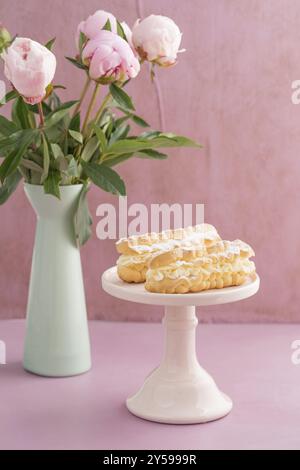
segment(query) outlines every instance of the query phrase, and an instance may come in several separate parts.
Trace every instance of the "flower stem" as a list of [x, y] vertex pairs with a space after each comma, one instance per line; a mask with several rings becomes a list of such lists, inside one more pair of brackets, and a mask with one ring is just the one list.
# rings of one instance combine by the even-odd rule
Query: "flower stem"
[[[100, 119], [102, 114], [111, 98], [111, 94], [109, 92], [104, 99], [99, 109], [96, 114], [94, 121], [95, 121], [95, 125], [97, 125]], [[87, 136], [87, 140], [92, 137], [92, 135], [94, 131], [95, 130], [91, 129], [89, 135]]]
[[91, 81], [91, 80], [88, 75], [84, 86], [82, 91], [80, 97], [79, 101], [76, 106], [73, 113], [73, 116], [75, 116], [78, 112], [85, 97], [90, 85]]
[[38, 105], [38, 109], [40, 120], [40, 127], [44, 127], [44, 115], [42, 106], [42, 102], [39, 102]]
[[82, 134], [84, 135], [85, 132], [89, 121], [90, 116], [94, 106], [99, 89], [100, 85], [99, 83], [96, 83], [96, 85], [93, 92], [90, 103], [89, 103], [88, 107], [84, 121], [82, 129]]
[[29, 123], [31, 128], [34, 129], [36, 127], [35, 120], [33, 113], [29, 111], [28, 114]]
[[[108, 93], [104, 99], [95, 117], [95, 125], [98, 124], [99, 120], [100, 120], [101, 116], [107, 105], [111, 100], [112, 96], [111, 93]], [[122, 87], [130, 81], [128, 79], [125, 84], [124, 82], [121, 86], [121, 88], [124, 88]]]
[[111, 97], [111, 95], [109, 92], [104, 99], [95, 117], [95, 124], [97, 124], [103, 112]]

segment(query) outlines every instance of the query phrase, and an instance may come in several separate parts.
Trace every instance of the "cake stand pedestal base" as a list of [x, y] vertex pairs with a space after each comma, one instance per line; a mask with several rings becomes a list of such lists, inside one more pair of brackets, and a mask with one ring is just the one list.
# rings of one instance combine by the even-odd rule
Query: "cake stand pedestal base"
[[187, 306], [170, 306], [165, 308], [165, 316], [163, 321], [166, 336], [164, 356], [161, 365], [149, 375], [141, 389], [132, 397], [127, 400], [127, 408], [135, 415], [148, 420], [165, 423], [183, 424], [202, 423], [218, 419], [228, 414], [232, 407], [232, 400], [219, 390], [211, 376], [198, 363], [195, 346], [195, 335], [198, 322], [195, 312], [195, 307]]

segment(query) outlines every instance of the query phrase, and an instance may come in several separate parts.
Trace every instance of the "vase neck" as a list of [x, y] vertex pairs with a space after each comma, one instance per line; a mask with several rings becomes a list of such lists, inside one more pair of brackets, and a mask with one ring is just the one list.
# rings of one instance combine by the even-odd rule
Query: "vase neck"
[[58, 219], [73, 218], [77, 205], [78, 198], [83, 185], [64, 186], [60, 188], [60, 199], [52, 195], [46, 194], [45, 195], [43, 186], [25, 184], [25, 192], [29, 201], [31, 204], [38, 218], [51, 219]]

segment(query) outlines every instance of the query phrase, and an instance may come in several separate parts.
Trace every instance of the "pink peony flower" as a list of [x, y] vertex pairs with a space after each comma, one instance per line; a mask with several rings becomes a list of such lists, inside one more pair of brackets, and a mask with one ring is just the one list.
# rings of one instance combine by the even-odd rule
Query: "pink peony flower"
[[46, 89], [53, 79], [56, 68], [56, 59], [53, 53], [39, 43], [27, 38], [16, 38], [8, 48], [2, 55], [5, 65], [4, 71], [5, 75], [15, 88], [22, 96], [25, 102], [31, 104], [35, 104], [42, 101], [46, 93]]
[[97, 35], [103, 28], [109, 19], [111, 27], [112, 32], [117, 33], [117, 21], [115, 17], [110, 13], [103, 10], [97, 10], [94, 14], [89, 16], [85, 21], [80, 22], [77, 29], [77, 43], [78, 45], [79, 35], [81, 31], [88, 39], [94, 39]]
[[[77, 29], [76, 40], [76, 44], [80, 43], [79, 42], [79, 36], [81, 31], [89, 39], [94, 39], [98, 34], [104, 27], [108, 20], [110, 21], [111, 29], [113, 33], [117, 34], [117, 20], [114, 15], [110, 13], [103, 10], [97, 10], [94, 14], [89, 16], [85, 21], [80, 22]], [[126, 22], [121, 22], [126, 39], [129, 44], [133, 47], [132, 42], [132, 32]]]
[[129, 44], [119, 36], [109, 31], [103, 30], [93, 39], [89, 40], [83, 50], [82, 55], [83, 62], [89, 66], [89, 74], [92, 79], [104, 83], [120, 80], [122, 81], [127, 79], [136, 77], [140, 70], [140, 65], [139, 60], [135, 56]]
[[132, 39], [134, 46], [137, 50], [141, 58], [165, 67], [175, 64], [177, 60], [177, 53], [182, 51], [179, 50], [182, 34], [173, 20], [167, 17], [158, 15], [151, 15], [141, 21], [138, 19], [133, 28], [132, 35]]
[[123, 29], [123, 31], [127, 41], [130, 45], [133, 50], [133, 51], [136, 55], [136, 51], [133, 45], [132, 38], [132, 32], [130, 28], [126, 22], [124, 21], [120, 23]]

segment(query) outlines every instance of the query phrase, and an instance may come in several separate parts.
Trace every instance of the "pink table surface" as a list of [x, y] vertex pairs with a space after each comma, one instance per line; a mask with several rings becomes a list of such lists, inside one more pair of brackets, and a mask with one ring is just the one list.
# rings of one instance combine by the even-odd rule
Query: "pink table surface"
[[219, 385], [234, 401], [234, 409], [228, 417], [208, 424], [184, 426], [151, 423], [132, 416], [125, 407], [125, 398], [136, 391], [149, 371], [157, 365], [161, 356], [163, 331], [159, 324], [90, 322], [93, 359], [93, 367], [90, 373], [72, 378], [51, 379], [38, 377], [23, 371], [21, 363], [24, 332], [24, 320], [0, 321], [0, 339], [5, 341], [7, 346], [7, 365], [0, 365], [0, 449], [219, 449], [300, 449], [300, 367], [291, 363], [291, 341], [300, 338], [300, 325], [199, 325], [197, 347], [201, 363], [214, 377]]

